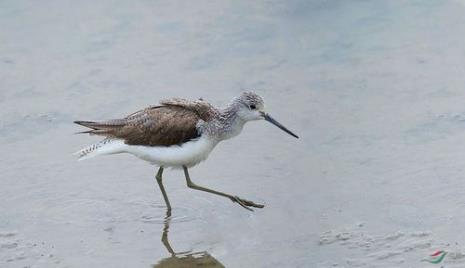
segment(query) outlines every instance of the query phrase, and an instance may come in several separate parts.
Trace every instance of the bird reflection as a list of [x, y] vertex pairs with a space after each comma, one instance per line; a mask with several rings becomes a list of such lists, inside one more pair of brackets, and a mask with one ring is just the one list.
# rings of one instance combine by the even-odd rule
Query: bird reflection
[[196, 252], [182, 252], [176, 253], [171, 246], [169, 242], [168, 235], [171, 219], [171, 214], [168, 209], [165, 218], [163, 232], [161, 240], [163, 244], [171, 256], [163, 259], [153, 266], [153, 268], [191, 268], [195, 267], [212, 268], [225, 268], [225, 266], [223, 265], [206, 251]]

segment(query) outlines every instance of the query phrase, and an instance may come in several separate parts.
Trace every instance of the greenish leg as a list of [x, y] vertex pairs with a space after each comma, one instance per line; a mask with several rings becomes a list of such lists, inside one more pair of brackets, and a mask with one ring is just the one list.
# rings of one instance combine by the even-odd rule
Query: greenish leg
[[171, 216], [171, 207], [167, 194], [163, 185], [162, 182], [163, 167], [160, 167], [156, 175], [156, 179], [157, 181], [163, 196], [165, 202], [167, 207], [167, 217]]
[[188, 171], [187, 167], [183, 166], [184, 172], [186, 179], [187, 185], [188, 187], [193, 189], [207, 192], [225, 197], [237, 203], [246, 209], [253, 211], [250, 207], [262, 208], [265, 206], [263, 205], [254, 203], [254, 202], [244, 199], [225, 193], [217, 191], [197, 185], [191, 181]]

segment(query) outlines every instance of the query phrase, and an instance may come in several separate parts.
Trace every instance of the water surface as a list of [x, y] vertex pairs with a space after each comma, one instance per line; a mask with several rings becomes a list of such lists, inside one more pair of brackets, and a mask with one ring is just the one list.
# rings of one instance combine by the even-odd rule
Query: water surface
[[[465, 6], [459, 1], [192, 1], [99, 1], [1, 1], [0, 6], [0, 144], [3, 158], [0, 162], [0, 267], [167, 267], [198, 262], [217, 267], [421, 267], [420, 260], [438, 248], [451, 252], [444, 260], [448, 267], [463, 267], [465, 210], [464, 180], [465, 56]], [[181, 171], [166, 171], [164, 181], [173, 206], [168, 228], [163, 201], [154, 177], [156, 168], [128, 155], [109, 156], [78, 163], [71, 153], [99, 138], [72, 134], [80, 129], [71, 123], [74, 119], [95, 120], [121, 117], [168, 97], [203, 98], [217, 105], [223, 105], [244, 90], [253, 88], [264, 97], [269, 113], [300, 136], [298, 141], [266, 122], [254, 122], [247, 125], [241, 135], [217, 146], [208, 160], [191, 171], [193, 182], [266, 204], [266, 208], [250, 212], [223, 198], [188, 189]]]

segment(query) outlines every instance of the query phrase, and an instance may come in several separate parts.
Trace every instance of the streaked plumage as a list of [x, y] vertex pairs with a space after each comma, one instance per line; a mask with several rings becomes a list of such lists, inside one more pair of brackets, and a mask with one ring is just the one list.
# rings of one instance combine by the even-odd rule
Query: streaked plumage
[[181, 99], [172, 99], [170, 100], [162, 101], [160, 106], [153, 106], [136, 112], [122, 119], [109, 120], [101, 122], [81, 121], [76, 121], [76, 123], [92, 129], [82, 133], [86, 133], [124, 140], [126, 144], [131, 145], [164, 146], [178, 145], [193, 139], [199, 138], [200, 134], [197, 128], [199, 121], [207, 121], [219, 112], [208, 103], [203, 101], [195, 101], [191, 102]]
[[[165, 167], [183, 168], [188, 179], [187, 168], [194, 166], [207, 158], [209, 154], [220, 141], [231, 138], [239, 134], [246, 122], [254, 120], [264, 119], [276, 125], [291, 135], [296, 136], [264, 112], [264, 104], [262, 98], [253, 92], [246, 92], [236, 98], [224, 109], [219, 109], [214, 107], [206, 101], [200, 100], [193, 101], [177, 98], [161, 101], [160, 105], [149, 107], [131, 114], [124, 118], [98, 122], [92, 121], [75, 121], [75, 123], [89, 128], [90, 130], [79, 132], [106, 137], [105, 139], [81, 150], [76, 153], [81, 160], [100, 155], [124, 153], [129, 153], [160, 167], [160, 178], [159, 183], [169, 208], [170, 206], [161, 183], [161, 173]], [[207, 189], [206, 191], [225, 196], [230, 198], [244, 207], [252, 206], [263, 207], [243, 199]], [[206, 189], [202, 187], [189, 185], [189, 187]]]

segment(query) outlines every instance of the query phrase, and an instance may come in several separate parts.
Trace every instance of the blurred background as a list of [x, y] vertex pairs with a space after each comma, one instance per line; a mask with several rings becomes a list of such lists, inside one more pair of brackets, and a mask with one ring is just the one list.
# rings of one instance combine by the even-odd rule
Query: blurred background
[[[427, 267], [421, 260], [438, 249], [449, 251], [444, 261], [447, 267], [463, 267], [465, 263], [465, 185], [465, 2], [428, 0], [368, 1], [317, 0], [265, 1], [88, 1], [21, 1], [3, 0], [0, 4], [0, 267], [188, 267], [201, 263], [208, 267]], [[173, 217], [166, 223], [164, 203], [154, 177], [156, 168], [129, 155], [110, 156], [79, 162], [71, 154], [86, 145], [96, 142], [99, 138], [72, 134], [82, 129], [71, 121], [119, 118], [169, 97], [202, 98], [222, 107], [243, 91], [252, 89], [264, 97], [269, 113], [301, 137], [298, 141], [266, 122], [249, 123], [239, 137], [219, 144], [207, 161], [190, 171], [196, 183], [266, 204], [265, 209], [249, 212], [227, 200], [186, 188], [183, 173], [177, 170], [165, 172], [165, 184], [173, 206]]]

